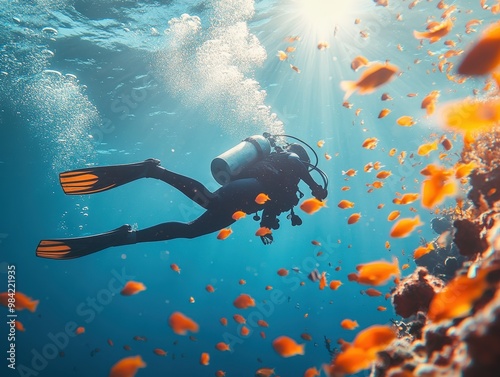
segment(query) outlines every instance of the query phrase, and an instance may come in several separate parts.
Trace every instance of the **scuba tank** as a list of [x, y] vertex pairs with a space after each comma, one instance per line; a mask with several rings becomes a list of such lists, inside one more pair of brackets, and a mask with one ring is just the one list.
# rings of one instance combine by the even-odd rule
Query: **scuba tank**
[[271, 143], [266, 137], [259, 135], [254, 135], [245, 139], [237, 145], [213, 159], [211, 163], [211, 171], [214, 178], [219, 184], [224, 185], [233, 180], [243, 169], [256, 162], [268, 156], [271, 152]]

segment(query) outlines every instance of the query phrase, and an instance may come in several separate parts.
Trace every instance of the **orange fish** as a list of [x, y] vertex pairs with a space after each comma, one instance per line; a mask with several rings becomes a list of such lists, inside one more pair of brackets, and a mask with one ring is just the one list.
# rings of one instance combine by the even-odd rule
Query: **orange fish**
[[379, 291], [373, 288], [369, 288], [364, 291], [368, 296], [373, 297], [377, 297], [382, 296], [382, 293]]
[[430, 243], [425, 246], [421, 246], [414, 250], [413, 257], [414, 259], [418, 259], [427, 254], [433, 250], [434, 250], [434, 247], [432, 243]]
[[242, 326], [240, 331], [240, 335], [244, 336], [248, 336], [250, 332], [249, 328], [245, 326]]
[[232, 218], [237, 221], [238, 220], [242, 219], [242, 218], [246, 217], [246, 213], [242, 211], [237, 211], [233, 213]]
[[325, 142], [324, 140], [320, 140], [317, 142], [317, 146], [320, 148], [322, 148], [324, 146]]
[[423, 100], [421, 104], [421, 108], [426, 110], [427, 115], [431, 115], [434, 113], [435, 107], [437, 100], [440, 94], [440, 90], [435, 90], [431, 92], [423, 99]]
[[120, 360], [112, 366], [111, 371], [110, 369], [109, 377], [134, 377], [136, 374], [139, 368], [146, 368], [146, 363], [142, 360], [141, 356], [133, 356], [131, 357], [127, 357]]
[[302, 377], [313, 377], [320, 376], [320, 373], [317, 368], [313, 367], [310, 368], [309, 368], [304, 372], [304, 376]]
[[296, 72], [299, 73], [301, 72], [299, 68], [298, 67], [291, 64], [290, 63], [290, 68]]
[[255, 199], [255, 202], [258, 204], [262, 205], [268, 201], [270, 200], [270, 198], [267, 194], [263, 193], [259, 193]]
[[219, 371], [216, 371], [215, 376], [218, 377], [225, 377], [226, 375], [227, 374], [223, 371], [221, 370], [217, 370]]
[[265, 290], [271, 290], [274, 288], [272, 286], [268, 285], [265, 287]]
[[269, 377], [276, 373], [274, 368], [260, 368], [255, 372], [255, 376], [258, 377]]
[[361, 94], [369, 94], [382, 85], [390, 81], [399, 70], [397, 66], [387, 63], [374, 62], [367, 68], [363, 72], [360, 78], [356, 81], [343, 81], [339, 84], [346, 93], [343, 100], [347, 100], [353, 93], [357, 91]]
[[227, 343], [221, 342], [220, 342], [215, 345], [215, 348], [220, 351], [231, 351], [230, 347]]
[[210, 357], [209, 353], [203, 352], [200, 357], [200, 364], [205, 366], [209, 365]]
[[356, 71], [363, 66], [365, 66], [369, 64], [369, 62], [365, 57], [361, 56], [356, 56], [351, 63], [351, 69], [355, 71]]
[[394, 210], [396, 211], [392, 211], [388, 216], [387, 220], [389, 221], [393, 221], [397, 219], [400, 215], [400, 211]]
[[256, 231], [255, 235], [261, 237], [270, 234], [272, 234], [272, 232], [269, 228], [265, 227], [261, 227]]
[[383, 170], [381, 171], [380, 171], [376, 174], [376, 178], [381, 179], [385, 179], [392, 175], [392, 173], [391, 171]]
[[396, 121], [398, 125], [406, 127], [410, 127], [414, 125], [415, 123], [413, 117], [409, 116], [401, 116], [401, 117], [396, 120], [398, 121]]
[[309, 198], [311, 199], [307, 199], [301, 203], [300, 208], [302, 210], [308, 214], [312, 214], [320, 210], [321, 208], [326, 207], [326, 201], [322, 201], [315, 198]]
[[358, 272], [355, 278], [358, 283], [377, 286], [386, 284], [392, 276], [396, 276], [400, 274], [397, 258], [394, 258], [392, 263], [385, 261], [377, 261], [359, 265], [355, 268], [359, 271]]
[[377, 325], [368, 328], [358, 333], [352, 345], [344, 349], [335, 359], [332, 365], [328, 368], [328, 373], [332, 376], [342, 374], [353, 374], [369, 367], [372, 362], [377, 358], [377, 353], [387, 347], [397, 336], [394, 330], [387, 326], [378, 326]]
[[235, 314], [234, 313], [233, 318], [236, 323], [243, 324], [247, 323], [246, 322], [246, 320], [242, 315], [238, 314]]
[[261, 327], [269, 327], [269, 324], [264, 320], [258, 320], [257, 324]]
[[362, 145], [362, 147], [367, 149], [371, 149], [372, 150], [376, 148], [378, 141], [378, 139], [374, 137], [365, 139]]
[[169, 318], [168, 323], [174, 332], [179, 335], [186, 335], [187, 331], [194, 332], [198, 332], [199, 328], [198, 324], [193, 320], [180, 312], [173, 312]]
[[205, 290], [210, 293], [212, 293], [216, 290], [215, 289], [211, 284], [207, 284], [209, 285], [206, 285]]
[[391, 246], [389, 241], [386, 241], [385, 243], [385, 247], [386, 249], [390, 249]]
[[429, 154], [430, 152], [438, 149], [438, 140], [435, 140], [434, 142], [423, 144], [418, 147], [417, 154], [421, 156], [425, 156]]
[[391, 110], [386, 108], [383, 109], [379, 112], [378, 117], [380, 119], [385, 117], [391, 113]]
[[400, 205], [410, 204], [418, 199], [420, 195], [417, 193], [406, 193], [408, 194], [404, 194], [401, 198], [397, 198], [393, 199], [393, 203]]
[[230, 228], [225, 228], [220, 230], [217, 236], [217, 239], [222, 240], [226, 239], [230, 235], [232, 234], [232, 229]]
[[175, 272], [176, 272], [180, 274], [181, 270], [177, 264], [173, 263], [170, 266], [171, 269]]
[[285, 51], [279, 50], [277, 54], [277, 58], [278, 57], [280, 61], [284, 61], [284, 60], [288, 59], [288, 55], [284, 52]]
[[287, 276], [288, 274], [288, 270], [284, 268], [280, 268], [277, 272], [278, 275], [281, 276]]
[[338, 207], [342, 209], [352, 208], [354, 207], [354, 203], [350, 201], [346, 200], [342, 200], [338, 203]]
[[397, 149], [396, 148], [392, 148], [389, 152], [389, 156], [391, 156], [391, 157], [395, 155], [397, 153]]
[[358, 327], [359, 327], [359, 323], [358, 325], [357, 321], [349, 319], [345, 319], [341, 321], [341, 327], [348, 330], [353, 330]]
[[460, 179], [469, 176], [473, 170], [477, 168], [479, 166], [473, 161], [472, 161], [467, 164], [459, 163], [455, 166], [455, 178]]
[[144, 336], [139, 336], [137, 335], [132, 338], [136, 341], [147, 341], [147, 338]]
[[324, 156], [326, 160], [330, 160], [332, 158], [331, 155], [330, 155], [327, 153], [325, 153]]
[[25, 330], [25, 328], [23, 324], [18, 320], [16, 320], [15, 324], [15, 328], [19, 331], [24, 332]]
[[[17, 292], [14, 294], [15, 302], [15, 310], [20, 311], [26, 309], [32, 312], [35, 312], [38, 304], [40, 300], [34, 300], [24, 294], [25, 293]], [[13, 299], [11, 294], [10, 296], [8, 292], [2, 292], [0, 295], [0, 303], [4, 306], [9, 307], [9, 298]]]
[[322, 290], [326, 287], [327, 283], [326, 274], [326, 272], [323, 272], [321, 275], [319, 283], [319, 289]]
[[350, 177], [352, 177], [356, 175], [357, 173], [357, 171], [353, 169], [350, 169], [346, 171], [342, 171], [342, 175], [346, 175]]
[[312, 239], [311, 243], [316, 246], [321, 246], [321, 243], [319, 241], [313, 240]]
[[227, 320], [225, 317], [221, 317], [219, 321], [221, 324], [221, 325], [226, 326], [227, 326], [228, 321]]
[[466, 54], [458, 68], [458, 73], [466, 75], [482, 75], [490, 73], [500, 64], [500, 22], [496, 22], [487, 28], [476, 43]]
[[108, 339], [107, 342], [109, 346], [114, 346], [114, 344], [112, 340], [110, 339]]
[[342, 284], [343, 283], [339, 280], [334, 280], [330, 282], [329, 286], [331, 290], [337, 290]]
[[341, 191], [346, 191], [350, 190], [350, 187], [348, 186], [342, 186], [341, 189]]
[[454, 196], [457, 192], [457, 185], [453, 178], [453, 170], [449, 170], [444, 167], [430, 164], [420, 172], [427, 177], [422, 183], [422, 196], [421, 203], [424, 208], [432, 209], [437, 205], [443, 202], [447, 196]]
[[438, 322], [449, 319], [460, 317], [467, 315], [472, 308], [475, 302], [481, 297], [488, 286], [486, 278], [491, 269], [481, 269], [473, 279], [465, 275], [459, 275], [454, 278], [440, 291], [436, 294], [429, 305], [428, 318], [434, 322]]
[[306, 333], [302, 333], [301, 336], [302, 339], [307, 341], [311, 341], [312, 340], [312, 336], [310, 334]]
[[255, 301], [250, 295], [246, 294], [241, 294], [234, 300], [233, 304], [236, 308], [243, 309], [248, 309], [246, 308], [251, 307], [255, 306]]
[[320, 50], [324, 50], [328, 48], [329, 47], [329, 43], [324, 41], [319, 41], [321, 42], [318, 42], [317, 48]]
[[75, 334], [78, 335], [83, 334], [85, 332], [85, 328], [83, 326], [79, 326], [75, 331]]
[[381, 100], [384, 101], [389, 101], [393, 99], [388, 93], [383, 93], [381, 96]]
[[401, 268], [403, 270], [405, 270], [409, 268], [411, 266], [408, 264], [403, 264]]
[[125, 285], [123, 289], [121, 290], [120, 294], [126, 296], [134, 295], [142, 291], [146, 290], [146, 288], [144, 284], [140, 282], [130, 281], [128, 281]]
[[167, 352], [160, 348], [156, 348], [153, 350], [153, 354], [154, 353], [159, 356], [166, 356], [167, 354]]
[[305, 344], [298, 344], [292, 339], [286, 336], [281, 336], [272, 341], [272, 345], [274, 349], [280, 356], [285, 357], [289, 357], [297, 355], [304, 355], [305, 351]]
[[429, 43], [434, 43], [438, 41], [449, 33], [453, 27], [453, 21], [449, 18], [438, 24], [436, 24], [425, 32], [414, 31], [413, 34], [416, 39], [429, 39]]
[[452, 131], [456, 132], [460, 132], [467, 135], [473, 132], [488, 132], [494, 128], [500, 122], [500, 98], [494, 97], [483, 99], [478, 99], [469, 97], [469, 98], [448, 103], [441, 107], [440, 112], [440, 120], [443, 125]]
[[351, 215], [350, 215], [347, 221], [348, 224], [350, 225], [355, 223], [358, 222], [361, 217], [361, 213], [355, 213]]
[[353, 347], [371, 351], [377, 352], [384, 349], [388, 345], [395, 339], [398, 337], [394, 329], [390, 326], [374, 325], [358, 333], [352, 344]]
[[386, 307], [382, 306], [378, 306], [377, 309], [379, 311], [385, 311], [388, 309]]
[[409, 236], [413, 231], [416, 227], [424, 225], [420, 220], [418, 215], [413, 218], [404, 218], [397, 221], [392, 228], [390, 232], [390, 236], [396, 238], [403, 238]]

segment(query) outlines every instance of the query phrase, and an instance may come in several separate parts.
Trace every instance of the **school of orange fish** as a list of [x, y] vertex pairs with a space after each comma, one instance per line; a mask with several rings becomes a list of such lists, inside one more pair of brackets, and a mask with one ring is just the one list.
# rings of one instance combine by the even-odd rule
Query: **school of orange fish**
[[[460, 40], [454, 40], [455, 13], [470, 14], [466, 9], [460, 9], [441, 0], [436, 6], [443, 11], [440, 21], [429, 17], [425, 32], [414, 30], [413, 34], [419, 49], [428, 44], [442, 43], [448, 50], [437, 57], [434, 68], [445, 74], [450, 81], [461, 84], [471, 76], [485, 77], [485, 87], [474, 91], [474, 96], [437, 106], [440, 90], [432, 90], [422, 101], [421, 106], [427, 116], [438, 112], [443, 135], [434, 134], [432, 141], [423, 143], [418, 149], [418, 155], [427, 156], [443, 147], [438, 159], [443, 161], [453, 147], [452, 140], [471, 146], [479, 133], [489, 132], [500, 123], [500, 68], [500, 21], [484, 26], [473, 45], [465, 50], [455, 49]], [[458, 208], [463, 204], [458, 195], [467, 183], [467, 177], [478, 166], [474, 163], [457, 163], [452, 166], [431, 163], [421, 169], [422, 179], [420, 193], [397, 193], [393, 205], [402, 206], [419, 201], [422, 208], [439, 213], [439, 206], [448, 198], [456, 198]], [[341, 352], [321, 368], [311, 367], [304, 372], [304, 377], [320, 376], [322, 369], [328, 376], [339, 376], [355, 373], [370, 367], [380, 351], [396, 338], [396, 330], [391, 326], [374, 325], [359, 332], [351, 343], [340, 339]], [[488, 270], [484, 268], [473, 279], [463, 276], [455, 277], [431, 303], [428, 314], [429, 320], [437, 322], [467, 315], [473, 303], [488, 285], [485, 277]], [[352, 106], [347, 100], [354, 95], [370, 95], [402, 74], [400, 68], [388, 61], [370, 61], [362, 56], [355, 56], [350, 66], [353, 71], [361, 71], [358, 80], [339, 82], [345, 93], [343, 106], [351, 110]], [[397, 284], [402, 270], [409, 268], [407, 263], [400, 268], [395, 256], [391, 262], [382, 260], [369, 262], [357, 266], [357, 271], [348, 274], [348, 281], [371, 287], [361, 292], [372, 297], [382, 296], [382, 292], [372, 287], [386, 285], [392, 281]], [[395, 209], [388, 213], [387, 220], [394, 223], [388, 236], [394, 238], [407, 237], [423, 225], [418, 214], [413, 217], [400, 218], [401, 212]], [[110, 369], [109, 377], [133, 377], [140, 368], [145, 368], [146, 364], [139, 355], [120, 359]], [[305, 344], [298, 344], [288, 333], [271, 340], [275, 352], [285, 358], [306, 353]], [[175, 334], [182, 336], [199, 331], [199, 323], [180, 312], [173, 312], [168, 319], [168, 325]], [[367, 174], [376, 170], [376, 181], [368, 184], [369, 192], [383, 188], [385, 179], [391, 176], [391, 170], [379, 170], [383, 167], [379, 161], [368, 163], [363, 170]], [[16, 309], [35, 312], [39, 302], [18, 291], [16, 295]], [[326, 206], [326, 201], [310, 198], [301, 202], [300, 209], [311, 216]], [[128, 281], [120, 292], [124, 296], [136, 295], [147, 289], [142, 282]], [[241, 294], [232, 302], [236, 309], [246, 309], [256, 305], [256, 300], [247, 294]], [[320, 291], [328, 286], [332, 291], [339, 289], [345, 282], [338, 280], [327, 281], [326, 272], [322, 272], [318, 279]], [[419, 120], [407, 115], [400, 115], [394, 123], [402, 127], [412, 127]], [[430, 243], [416, 248], [413, 253], [414, 260], [420, 258], [434, 249], [434, 245]], [[355, 319], [346, 318], [338, 325], [345, 329], [354, 330], [360, 326]], [[280, 61], [288, 60], [290, 54], [297, 52], [298, 47], [290, 46], [277, 54]], [[488, 6], [485, 0], [479, 0], [484, 12], [500, 13], [500, 3]], [[467, 22], [465, 33], [475, 33], [474, 27], [482, 26], [482, 19], [472, 19]], [[362, 143], [361, 148], [377, 149], [378, 139], [370, 136]], [[342, 198], [336, 206], [343, 210], [351, 210], [357, 206], [351, 201]], [[260, 368], [255, 372], [256, 376], [275, 376], [275, 368]], [[232, 235], [232, 228], [219, 230], [216, 239], [223, 240]], [[349, 215], [347, 225], [356, 224], [362, 216], [360, 211]], [[254, 201], [261, 205], [274, 199], [261, 192]], [[230, 351], [230, 346], [222, 341], [213, 346], [218, 352]], [[209, 366], [210, 352], [202, 352], [198, 363]], [[352, 168], [341, 172], [347, 181], [359, 173]], [[261, 227], [254, 232], [257, 237], [272, 234], [269, 228]], [[384, 118], [393, 114], [389, 108], [382, 108], [377, 118]], [[287, 44], [296, 44], [301, 41], [299, 35], [285, 38]], [[464, 54], [454, 74], [454, 64], [450, 59]], [[238, 313], [233, 316], [235, 323], [245, 324], [245, 318]], [[245, 212], [238, 211], [233, 214], [233, 220], [245, 219]], [[167, 351], [155, 347], [152, 352], [159, 356], [167, 356]], [[328, 42], [318, 41], [317, 50], [329, 49]], [[0, 293], [0, 304], [8, 305], [7, 293]], [[401, 165], [406, 161], [406, 152], [402, 151], [397, 158]], [[377, 5], [384, 7], [389, 5], [389, 0], [374, 0]], [[278, 276], [288, 276], [289, 270], [282, 268], [277, 271]], [[249, 329], [245, 325], [240, 330], [242, 336], [249, 335]], [[387, 93], [383, 93], [380, 100], [389, 101], [393, 98]], [[171, 270], [180, 274], [181, 268], [172, 262]], [[270, 325], [261, 319], [257, 324], [264, 329]], [[216, 290], [212, 285], [206, 285], [206, 291], [211, 294]], [[310, 342], [311, 336], [304, 332], [300, 338]], [[438, 304], [444, 295], [448, 303], [445, 307]], [[21, 321], [16, 321], [18, 331], [25, 331]], [[76, 328], [76, 334], [84, 335], [85, 327]], [[226, 327], [229, 321], [222, 317], [219, 324]], [[419, 2], [415, 0], [407, 6], [412, 10]], [[326, 142], [320, 139], [316, 145], [322, 149]], [[391, 148], [389, 157], [395, 156], [398, 149]], [[225, 372], [220, 368], [214, 375], [225, 376]], [[290, 63], [291, 69], [300, 74], [300, 69]], [[320, 247], [321, 243], [313, 239], [312, 244]], [[387, 307], [379, 306], [375, 310], [385, 311]], [[350, 186], [342, 186], [341, 191], [348, 191]], [[386, 240], [386, 248], [390, 249], [390, 242]], [[328, 154], [324, 154], [327, 161], [332, 157]], [[113, 346], [112, 340], [108, 338], [108, 345]], [[399, 13], [396, 20], [403, 20]], [[429, 49], [428, 56], [435, 55]], [[382, 202], [377, 208], [385, 208]], [[245, 281], [240, 279], [239, 284], [244, 285]], [[363, 22], [356, 18], [355, 24]], [[360, 37], [367, 38], [366, 32]], [[265, 331], [260, 334], [265, 339]], [[136, 340], [146, 340], [138, 336]]]

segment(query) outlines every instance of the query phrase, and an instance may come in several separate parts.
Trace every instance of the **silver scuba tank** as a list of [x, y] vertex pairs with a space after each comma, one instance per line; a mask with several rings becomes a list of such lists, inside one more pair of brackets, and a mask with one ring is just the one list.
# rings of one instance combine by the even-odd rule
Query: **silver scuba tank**
[[271, 152], [271, 145], [266, 137], [259, 135], [254, 135], [245, 139], [237, 145], [213, 159], [211, 163], [211, 171], [214, 178], [219, 184], [224, 185], [228, 183], [246, 167], [268, 156]]

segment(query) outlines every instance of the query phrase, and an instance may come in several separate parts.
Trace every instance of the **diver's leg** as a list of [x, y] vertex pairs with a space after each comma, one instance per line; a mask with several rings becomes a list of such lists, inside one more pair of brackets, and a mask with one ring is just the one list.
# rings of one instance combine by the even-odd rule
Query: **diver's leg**
[[210, 211], [206, 211], [205, 213], [195, 220], [189, 223], [173, 222], [164, 223], [141, 230], [135, 231], [135, 239], [137, 243], [146, 242], [163, 241], [181, 238], [191, 239], [217, 231], [232, 224], [235, 220], [231, 218], [232, 213], [225, 214], [219, 213], [214, 213]]
[[160, 166], [156, 166], [149, 171], [147, 177], [155, 178], [161, 180], [177, 189], [190, 199], [204, 208], [208, 208], [211, 202], [217, 195], [210, 191], [201, 183], [189, 177], [178, 174], [168, 170]]
[[75, 170], [63, 172], [59, 174], [59, 180], [64, 192], [69, 195], [77, 195], [90, 194], [105, 191], [144, 177], [148, 177], [150, 173], [161, 161], [153, 159], [149, 159], [142, 162], [119, 165], [91, 167]]

